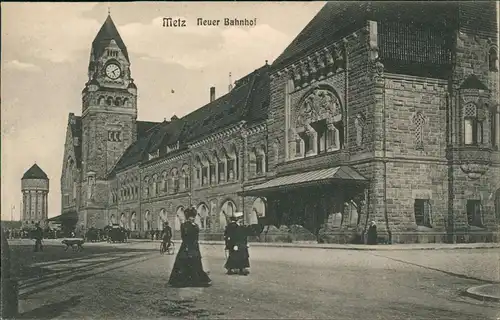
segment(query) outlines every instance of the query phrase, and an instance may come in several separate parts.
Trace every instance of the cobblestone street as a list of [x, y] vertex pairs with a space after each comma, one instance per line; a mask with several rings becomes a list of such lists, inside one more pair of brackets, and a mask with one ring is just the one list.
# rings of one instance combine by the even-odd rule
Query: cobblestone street
[[127, 319], [160, 318], [202, 318], [261, 319], [265, 318], [298, 319], [310, 318], [325, 319], [494, 319], [500, 318], [499, 305], [493, 302], [482, 302], [462, 296], [462, 291], [470, 287], [498, 280], [500, 249], [417, 251], [366, 251], [259, 247], [251, 247], [251, 274], [247, 277], [225, 275], [222, 266], [225, 258], [221, 245], [206, 245], [202, 247], [205, 268], [209, 271], [214, 285], [209, 288], [172, 289], [165, 287], [175, 256], [162, 255], [156, 250], [159, 244], [149, 242], [122, 244], [86, 244], [84, 253], [64, 252], [61, 245], [46, 243], [45, 253], [33, 253], [30, 247], [17, 241], [11, 244], [15, 263], [20, 273], [20, 306], [21, 318], [89, 318]]

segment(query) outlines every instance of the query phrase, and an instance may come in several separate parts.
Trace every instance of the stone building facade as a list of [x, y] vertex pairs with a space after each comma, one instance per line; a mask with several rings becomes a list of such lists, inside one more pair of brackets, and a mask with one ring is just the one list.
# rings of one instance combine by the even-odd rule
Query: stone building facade
[[234, 211], [244, 211], [248, 224], [256, 220], [256, 212], [264, 212], [268, 226], [260, 241], [317, 240], [323, 242], [362, 242], [369, 221], [376, 221], [381, 241], [398, 242], [497, 241], [500, 214], [500, 127], [498, 87], [498, 30], [495, 3], [398, 3], [355, 2], [351, 3], [328, 3], [271, 65], [265, 65], [239, 80], [228, 94], [216, 99], [212, 91], [208, 104], [183, 117], [157, 123], [137, 121], [136, 87], [132, 80], [127, 50], [109, 16], [93, 42], [89, 67], [89, 80], [82, 94], [82, 117], [70, 113], [62, 176], [63, 212], [78, 214], [77, 228], [101, 227], [117, 222], [141, 237], [168, 221], [178, 231], [185, 207], [195, 206], [199, 213], [197, 220], [205, 239], [220, 239], [228, 218]]
[[45, 172], [35, 163], [31, 168], [26, 171], [21, 180], [22, 204], [23, 203], [21, 221], [23, 227], [34, 227], [35, 224], [46, 224], [48, 217], [48, 203], [49, 183], [49, 179]]

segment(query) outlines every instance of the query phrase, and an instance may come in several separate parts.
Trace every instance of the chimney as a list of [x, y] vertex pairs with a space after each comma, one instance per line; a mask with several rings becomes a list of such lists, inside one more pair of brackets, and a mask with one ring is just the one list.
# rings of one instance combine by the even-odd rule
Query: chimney
[[211, 87], [210, 90], [210, 102], [213, 102], [215, 99], [215, 87]]

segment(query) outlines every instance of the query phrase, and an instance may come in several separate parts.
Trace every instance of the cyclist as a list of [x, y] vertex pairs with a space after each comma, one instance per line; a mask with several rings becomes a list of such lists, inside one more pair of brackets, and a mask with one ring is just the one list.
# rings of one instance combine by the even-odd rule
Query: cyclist
[[164, 252], [167, 252], [171, 245], [172, 234], [172, 230], [170, 226], [169, 225], [168, 221], [166, 222], [165, 222], [163, 226], [162, 237], [162, 247]]

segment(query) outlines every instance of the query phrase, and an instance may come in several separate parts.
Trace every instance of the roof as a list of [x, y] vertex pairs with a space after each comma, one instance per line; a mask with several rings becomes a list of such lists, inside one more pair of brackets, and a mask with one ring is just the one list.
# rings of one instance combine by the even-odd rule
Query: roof
[[239, 80], [233, 90], [217, 99], [179, 119], [175, 119], [169, 122], [165, 121], [161, 123], [137, 122], [139, 136], [136, 142], [129, 147], [115, 166], [113, 173], [148, 160], [148, 154], [160, 149], [160, 157], [165, 154], [165, 147], [179, 142], [179, 148], [171, 153], [172, 155], [187, 149], [187, 144], [201, 138], [244, 120], [251, 124], [266, 119], [268, 114], [270, 85], [269, 74], [269, 65], [265, 65]]
[[129, 61], [129, 57], [127, 49], [113, 21], [109, 14], [104, 23], [93, 41], [92, 46], [92, 51], [95, 57], [101, 56], [105, 49], [109, 44], [114, 39], [116, 43], [121, 50], [128, 62]]
[[481, 82], [480, 80], [476, 75], [472, 74], [473, 75], [468, 76], [461, 85], [460, 88], [461, 89], [472, 89], [489, 90], [486, 85]]
[[25, 172], [22, 178], [22, 180], [29, 179], [42, 179], [49, 180], [48, 177], [44, 171], [35, 163], [32, 167]]
[[300, 187], [318, 183], [319, 182], [331, 182], [334, 180], [338, 180], [360, 182], [364, 182], [368, 180], [360, 174], [354, 169], [348, 166], [338, 166], [340, 167], [335, 167], [299, 173], [274, 178], [264, 183], [246, 188], [243, 193], [247, 195], [256, 195], [261, 192], [282, 190], [283, 189]]
[[[291, 64], [304, 57], [366, 26], [368, 20], [378, 21], [379, 56], [388, 72], [409, 74], [419, 76], [442, 76], [445, 71], [449, 71], [451, 63], [451, 50], [454, 32], [457, 28], [458, 7], [456, 2], [449, 1], [433, 2], [413, 2], [403, 1], [399, 2], [373, 1], [333, 1], [326, 4], [273, 63], [273, 69], [279, 69]], [[422, 40], [418, 37], [427, 37], [424, 42], [432, 38], [432, 42], [422, 51]]]

